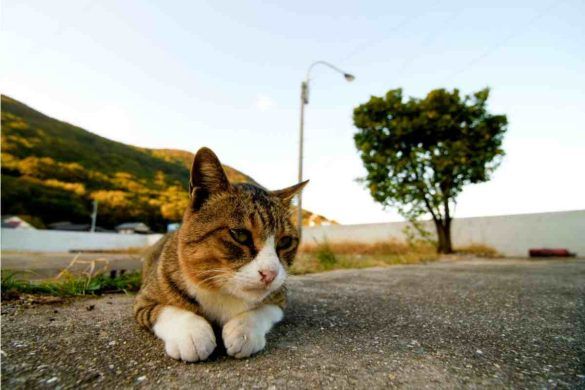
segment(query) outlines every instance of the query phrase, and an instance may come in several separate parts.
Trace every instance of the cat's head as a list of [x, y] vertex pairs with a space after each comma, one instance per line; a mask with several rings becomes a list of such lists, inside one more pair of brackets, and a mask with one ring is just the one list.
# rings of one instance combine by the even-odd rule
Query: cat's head
[[287, 269], [295, 257], [299, 241], [297, 229], [291, 222], [290, 202], [300, 192], [307, 182], [300, 183], [282, 190], [270, 191], [252, 184], [230, 184], [217, 156], [209, 148], [201, 148], [194, 158], [190, 180], [190, 203], [184, 215], [183, 222], [178, 234], [179, 242], [179, 263], [189, 282], [207, 289], [223, 291], [250, 302], [259, 301], [282, 286], [287, 275]]

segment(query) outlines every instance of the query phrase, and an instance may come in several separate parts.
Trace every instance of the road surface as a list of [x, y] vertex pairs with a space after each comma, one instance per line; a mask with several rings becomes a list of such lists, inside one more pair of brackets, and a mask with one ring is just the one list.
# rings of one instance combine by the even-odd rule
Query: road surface
[[290, 278], [291, 302], [284, 321], [270, 333], [266, 350], [248, 359], [236, 360], [219, 351], [206, 363], [187, 364], [166, 358], [160, 341], [134, 324], [131, 313], [132, 298], [122, 295], [76, 300], [64, 304], [27, 306], [5, 303], [2, 309], [2, 388], [219, 388], [368, 388], [467, 388], [471, 387], [564, 388], [585, 388], [585, 260], [475, 260], [469, 261], [361, 270], [347, 270]]
[[[61, 271], [70, 266], [69, 270], [75, 274], [81, 274], [89, 269], [92, 262], [98, 270], [107, 266], [108, 271], [123, 271], [127, 272], [140, 271], [142, 267], [141, 257], [140, 253], [133, 254], [115, 253], [41, 253], [3, 252], [1, 268], [8, 271], [14, 271], [19, 273], [19, 278], [28, 279], [39, 279], [50, 278], [58, 275]], [[71, 265], [74, 260], [76, 263]]]

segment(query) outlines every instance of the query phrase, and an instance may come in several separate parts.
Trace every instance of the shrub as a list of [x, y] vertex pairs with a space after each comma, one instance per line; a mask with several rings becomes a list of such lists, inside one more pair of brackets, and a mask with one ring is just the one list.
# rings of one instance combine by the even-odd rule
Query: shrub
[[334, 267], [337, 262], [336, 256], [332, 249], [327, 240], [322, 241], [324, 242], [318, 244], [316, 248], [315, 255], [320, 265], [326, 269], [330, 269]]
[[502, 255], [494, 248], [484, 244], [473, 243], [469, 245], [462, 247], [456, 249], [456, 253], [463, 254], [473, 255], [478, 257], [495, 258], [502, 257]]

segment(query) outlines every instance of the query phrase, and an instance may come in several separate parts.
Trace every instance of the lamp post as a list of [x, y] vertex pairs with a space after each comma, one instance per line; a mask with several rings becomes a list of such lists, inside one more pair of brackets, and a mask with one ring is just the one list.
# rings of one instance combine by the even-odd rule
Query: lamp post
[[91, 226], [90, 230], [91, 232], [95, 232], [96, 228], [96, 224], [98, 207], [98, 202], [99, 201], [95, 200], [93, 202], [93, 210], [91, 216]]
[[[304, 108], [309, 102], [309, 88], [310, 74], [313, 68], [317, 65], [323, 65], [343, 75], [345, 79], [349, 82], [353, 81], [356, 77], [325, 61], [316, 61], [309, 66], [305, 79], [301, 85], [300, 125], [299, 157], [298, 168], [298, 181], [299, 183], [303, 181], [303, 155], [304, 133]], [[297, 211], [297, 226], [299, 233], [299, 239], [302, 235], [302, 191], [298, 194]]]

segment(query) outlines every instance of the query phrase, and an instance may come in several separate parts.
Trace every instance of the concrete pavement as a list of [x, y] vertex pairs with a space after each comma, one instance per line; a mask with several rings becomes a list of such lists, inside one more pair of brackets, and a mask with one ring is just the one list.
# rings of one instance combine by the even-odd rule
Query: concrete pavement
[[124, 271], [140, 271], [142, 267], [141, 254], [109, 253], [44, 253], [10, 252], [2, 252], [2, 270], [14, 271], [19, 272], [19, 278], [32, 279], [41, 279], [54, 277], [76, 260], [75, 264], [68, 269], [75, 274], [80, 274], [88, 270], [91, 262], [95, 263], [96, 271], [107, 265], [107, 270]]
[[585, 388], [585, 260], [476, 260], [359, 270], [347, 270], [290, 278], [291, 300], [285, 319], [269, 336], [266, 350], [248, 359], [236, 361], [218, 350], [207, 363], [187, 364], [169, 359], [164, 354], [161, 342], [135, 325], [131, 312], [132, 298], [120, 295], [91, 299], [78, 299], [66, 304], [26, 307], [5, 302], [2, 307], [2, 385], [6, 388], [233, 388], [467, 388], [471, 387], [562, 388]]

